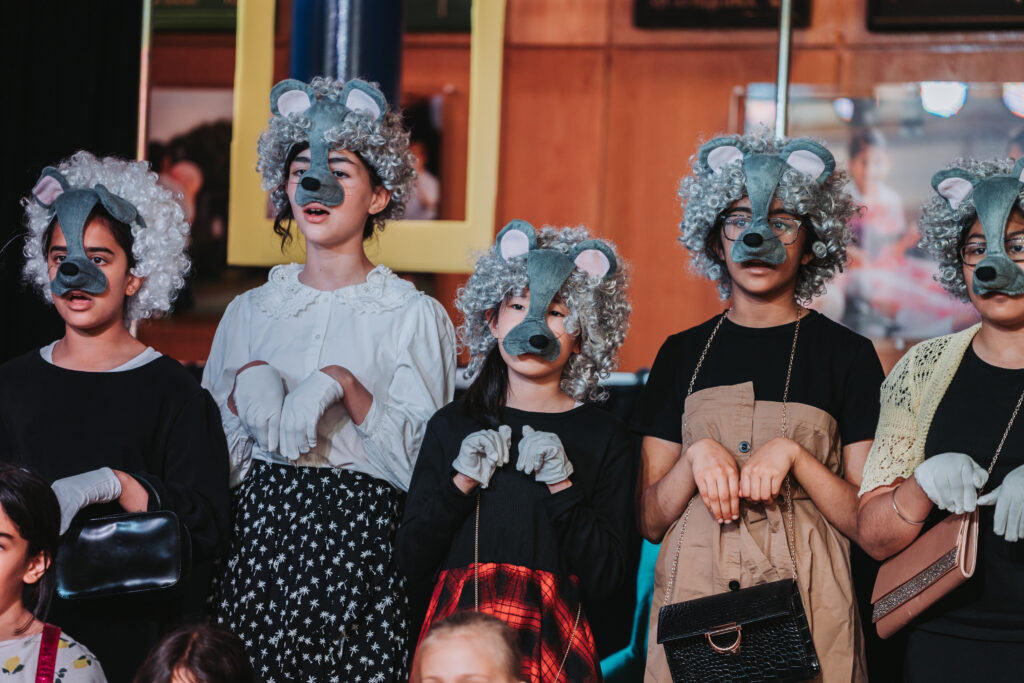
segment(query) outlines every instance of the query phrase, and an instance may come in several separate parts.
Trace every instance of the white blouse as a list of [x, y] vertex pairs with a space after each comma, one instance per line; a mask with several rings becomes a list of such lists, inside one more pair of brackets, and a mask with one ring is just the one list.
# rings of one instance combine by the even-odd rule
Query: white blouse
[[294, 463], [299, 465], [348, 468], [382, 479], [406, 492], [428, 419], [453, 398], [456, 362], [453, 326], [441, 305], [381, 265], [369, 272], [366, 282], [332, 291], [317, 290], [299, 282], [301, 263], [274, 267], [266, 284], [236, 297], [227, 308], [216, 332], [202, 382], [219, 404], [231, 458], [231, 486], [239, 485], [255, 459], [290, 464], [279, 452], [264, 452], [226, 404], [238, 369], [251, 361], [264, 360], [280, 373], [289, 391], [320, 368], [335, 364], [348, 369], [375, 398], [362, 425], [355, 425], [341, 401], [329, 407], [319, 422], [317, 446]]

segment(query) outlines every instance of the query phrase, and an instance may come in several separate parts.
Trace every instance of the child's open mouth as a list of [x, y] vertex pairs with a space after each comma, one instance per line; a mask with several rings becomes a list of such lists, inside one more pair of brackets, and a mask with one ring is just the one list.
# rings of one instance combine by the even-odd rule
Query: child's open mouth
[[306, 215], [311, 216], [324, 216], [328, 214], [327, 210], [319, 206], [307, 206], [303, 211]]

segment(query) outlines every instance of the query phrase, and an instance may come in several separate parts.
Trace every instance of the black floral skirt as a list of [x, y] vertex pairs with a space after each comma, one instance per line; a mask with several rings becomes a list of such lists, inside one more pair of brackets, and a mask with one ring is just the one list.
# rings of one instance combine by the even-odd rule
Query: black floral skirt
[[233, 547], [214, 598], [217, 620], [241, 637], [259, 674], [266, 683], [285, 681], [362, 681], [366, 683], [387, 683], [407, 680], [408, 606], [404, 581], [393, 561], [393, 539], [398, 524], [403, 494], [387, 483], [370, 476], [344, 469], [299, 467], [257, 461], [236, 493]]

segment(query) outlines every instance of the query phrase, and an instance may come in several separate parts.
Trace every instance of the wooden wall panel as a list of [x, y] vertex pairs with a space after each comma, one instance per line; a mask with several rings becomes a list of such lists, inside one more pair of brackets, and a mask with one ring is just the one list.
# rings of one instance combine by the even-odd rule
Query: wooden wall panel
[[597, 229], [601, 223], [602, 170], [604, 163], [606, 56], [601, 50], [510, 48], [506, 50], [497, 227], [516, 217], [538, 225], [586, 225]]
[[611, 0], [507, 0], [507, 44], [517, 45], [602, 46], [608, 41]]

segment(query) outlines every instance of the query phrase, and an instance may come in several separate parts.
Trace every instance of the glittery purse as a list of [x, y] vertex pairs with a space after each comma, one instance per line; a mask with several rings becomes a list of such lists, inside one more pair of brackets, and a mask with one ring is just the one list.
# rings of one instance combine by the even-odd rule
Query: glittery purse
[[972, 513], [952, 514], [923, 534], [901, 552], [883, 563], [878, 572], [871, 599], [873, 608], [872, 619], [881, 638], [888, 638], [904, 627], [926, 609], [965, 582], [973, 575], [976, 566], [978, 531], [978, 512], [976, 508]]

